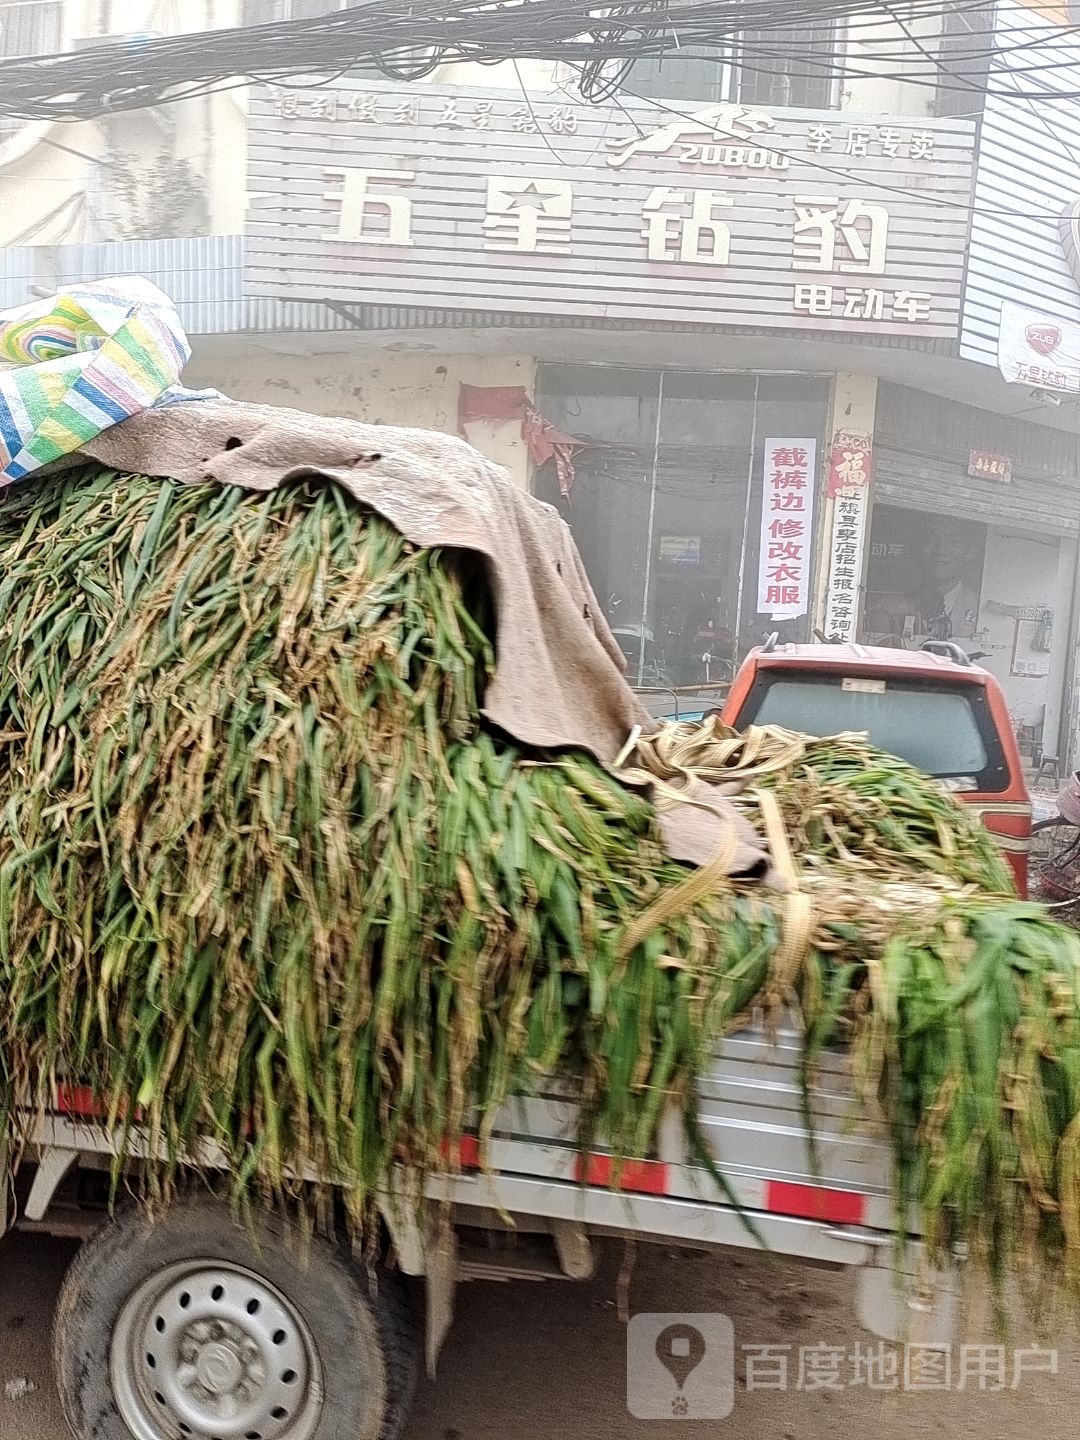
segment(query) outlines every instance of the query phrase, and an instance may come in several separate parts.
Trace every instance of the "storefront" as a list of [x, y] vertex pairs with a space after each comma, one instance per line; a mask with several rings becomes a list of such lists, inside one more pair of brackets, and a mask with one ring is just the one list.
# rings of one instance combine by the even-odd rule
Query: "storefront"
[[1065, 690], [1070, 680], [1069, 636], [1072, 632], [1080, 507], [1075, 437], [960, 405], [902, 387], [883, 385], [878, 390], [875, 448], [875, 483], [859, 637], [868, 642], [915, 645], [928, 638], [955, 640], [996, 675], [1003, 686], [1015, 727], [1031, 751], [1059, 752], [1068, 713]]
[[814, 573], [816, 480], [827, 411], [829, 380], [815, 377], [710, 374], [587, 366], [540, 366], [537, 401], [546, 418], [587, 444], [576, 452], [574, 486], [568, 498], [561, 495], [553, 465], [539, 471], [534, 485], [538, 496], [558, 506], [571, 527], [594, 588], [626, 654], [632, 680], [642, 685], [690, 685], [729, 678], [740, 655], [774, 629], [788, 639], [807, 639]]
[[[728, 678], [741, 655], [768, 632], [804, 640], [816, 627], [854, 638], [865, 535], [875, 367], [863, 375], [856, 349], [884, 343], [899, 354], [940, 353], [959, 337], [976, 129], [965, 119], [719, 104], [683, 113], [669, 104], [625, 96], [608, 104], [447, 85], [345, 80], [313, 96], [255, 87], [249, 104], [249, 179], [260, 201], [245, 238], [244, 291], [264, 302], [323, 306], [363, 332], [403, 328], [432, 356], [445, 353], [447, 331], [492, 332], [492, 356], [512, 329], [515, 357], [538, 362], [533, 392], [525, 378], [460, 381], [458, 429], [513, 414], [531, 456], [550, 443], [564, 452], [534, 486], [567, 515], [601, 602], [628, 655], [630, 678], [641, 684], [693, 684]], [[771, 356], [752, 359], [725, 342], [743, 334], [761, 341]], [[828, 576], [814, 561], [826, 549]]]

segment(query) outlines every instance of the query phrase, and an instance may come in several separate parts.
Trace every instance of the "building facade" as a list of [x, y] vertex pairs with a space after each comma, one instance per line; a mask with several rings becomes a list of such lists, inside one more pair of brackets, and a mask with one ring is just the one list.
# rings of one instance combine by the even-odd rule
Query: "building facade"
[[[415, 84], [356, 74], [315, 90], [265, 86], [45, 135], [23, 126], [0, 138], [0, 181], [10, 196], [0, 294], [7, 305], [86, 274], [145, 272], [176, 296], [195, 344], [190, 379], [240, 397], [462, 433], [567, 517], [637, 683], [667, 685], [725, 679], [747, 648], [769, 632], [912, 644], [953, 638], [999, 675], [1028, 748], [1065, 755], [1075, 749], [1076, 574], [1080, 516], [1075, 385], [1064, 359], [1080, 319], [1080, 266], [1066, 219], [1075, 204], [1068, 147], [1080, 133], [1080, 105], [1063, 92], [1033, 101], [1018, 57], [1041, 45], [1057, 61], [1077, 47], [1062, 8], [1004, 0], [996, 11], [907, 31], [885, 23], [787, 36], [745, 31], [722, 54], [638, 62], [612, 101], [588, 105], [557, 66], [449, 66]], [[59, 42], [300, 17], [339, 8], [330, 0], [240, 0], [124, 5], [0, 0], [0, 51], [17, 54], [35, 14]], [[1039, 333], [1046, 353], [1018, 360], [1001, 336]]]

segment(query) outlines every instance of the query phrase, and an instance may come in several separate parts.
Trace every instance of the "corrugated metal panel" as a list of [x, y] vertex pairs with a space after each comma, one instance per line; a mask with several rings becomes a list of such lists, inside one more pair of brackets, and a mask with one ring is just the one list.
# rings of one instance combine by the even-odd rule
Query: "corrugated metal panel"
[[684, 322], [623, 321], [598, 318], [511, 314], [486, 310], [454, 311], [403, 306], [357, 305], [347, 308], [354, 323], [350, 328], [372, 331], [447, 329], [490, 329], [561, 330], [620, 333], [682, 333], [753, 336], [804, 341], [819, 341], [843, 345], [873, 345], [875, 349], [899, 350], [956, 358], [956, 340], [895, 336], [876, 336], [872, 338], [833, 331], [780, 330], [749, 326], [712, 325]]
[[1080, 505], [1058, 487], [1031, 476], [1017, 475], [1009, 486], [966, 476], [966, 464], [928, 453], [916, 455], [880, 444], [875, 447], [875, 501], [942, 515], [957, 516], [1039, 533], [1077, 535], [1080, 531]]
[[[242, 296], [245, 240], [242, 234], [165, 240], [105, 242], [61, 246], [13, 247], [0, 251], [0, 310], [23, 305], [32, 300], [31, 286], [51, 290], [58, 284], [136, 273], [144, 275], [175, 299], [188, 334], [375, 332], [422, 330], [553, 329], [625, 333], [638, 331], [761, 336], [852, 345], [867, 345], [867, 337], [832, 331], [778, 331], [749, 326], [728, 326], [517, 314], [483, 310], [457, 310], [385, 305], [345, 305], [335, 309], [329, 305]], [[955, 355], [956, 341], [896, 335], [873, 337], [875, 347], [948, 356]]]
[[355, 328], [350, 320], [319, 304], [284, 303], [277, 300], [244, 298], [243, 287], [245, 240], [242, 234], [164, 239], [99, 242], [60, 246], [11, 247], [0, 251], [0, 309], [24, 305], [33, 298], [33, 288], [51, 290], [64, 284], [134, 274], [146, 276], [174, 300], [187, 332], [194, 336], [252, 332], [338, 331]]
[[[878, 391], [875, 437], [875, 500], [939, 514], [963, 516], [1037, 532], [1075, 534], [1080, 532], [1080, 479], [1075, 436], [962, 405], [904, 387], [882, 384]], [[1014, 483], [1004, 484], [967, 475], [971, 449], [1012, 456]]]
[[[960, 356], [996, 366], [1000, 309], [1003, 298], [1066, 319], [1080, 321], [1080, 286], [1068, 268], [1058, 226], [1065, 207], [1080, 198], [1080, 178], [1076, 158], [1080, 151], [1080, 102], [1075, 97], [1080, 66], [1080, 34], [1045, 21], [1025, 7], [1003, 0], [998, 13], [998, 52], [982, 121]], [[1046, 98], [1035, 102], [1010, 95], [1012, 87], [1030, 91], [1037, 85], [1046, 89]]]

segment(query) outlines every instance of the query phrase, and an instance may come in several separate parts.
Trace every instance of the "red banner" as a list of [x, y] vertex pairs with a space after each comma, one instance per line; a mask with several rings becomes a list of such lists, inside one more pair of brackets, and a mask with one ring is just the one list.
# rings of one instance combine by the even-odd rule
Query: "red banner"
[[522, 438], [534, 463], [541, 465], [554, 458], [560, 493], [566, 500], [570, 498], [575, 478], [572, 453], [586, 443], [562, 432], [538, 412], [529, 399], [524, 386], [482, 387], [462, 383], [459, 388], [458, 423], [459, 434], [465, 436], [467, 424], [479, 421], [501, 423], [520, 420]]

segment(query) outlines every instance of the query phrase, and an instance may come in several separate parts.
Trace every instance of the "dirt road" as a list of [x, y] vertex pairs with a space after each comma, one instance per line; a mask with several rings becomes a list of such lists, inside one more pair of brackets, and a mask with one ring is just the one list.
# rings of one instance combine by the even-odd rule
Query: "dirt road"
[[[709, 1258], [646, 1248], [640, 1254], [631, 1285], [632, 1311], [725, 1311], [734, 1321], [737, 1355], [736, 1408], [727, 1420], [699, 1424], [690, 1432], [734, 1440], [864, 1440], [913, 1440], [939, 1436], [946, 1440], [1058, 1440], [1074, 1433], [1080, 1405], [1080, 1350], [1074, 1340], [1059, 1346], [1059, 1375], [1022, 1375], [1017, 1391], [958, 1390], [959, 1351], [953, 1358], [951, 1389], [924, 1393], [884, 1392], [851, 1384], [853, 1345], [875, 1343], [852, 1322], [852, 1281], [844, 1275], [757, 1257]], [[443, 1357], [437, 1382], [423, 1384], [407, 1440], [641, 1440], [678, 1435], [671, 1425], [633, 1421], [625, 1408], [626, 1334], [613, 1304], [619, 1254], [611, 1254], [596, 1280], [586, 1285], [472, 1284], [461, 1292], [456, 1325]], [[64, 1440], [66, 1434], [49, 1377], [47, 1334], [51, 1302], [71, 1248], [56, 1241], [18, 1236], [0, 1244], [0, 1440]], [[746, 1388], [746, 1346], [789, 1345], [788, 1389]], [[815, 1376], [835, 1379], [815, 1361], [798, 1387], [799, 1349], [819, 1355], [845, 1352], [842, 1388], [805, 1389]], [[1032, 1345], [1031, 1335], [1017, 1327], [1004, 1358], [1011, 1387], [1015, 1347]], [[24, 1380], [38, 1388], [20, 1398], [7, 1398], [4, 1386]]]

